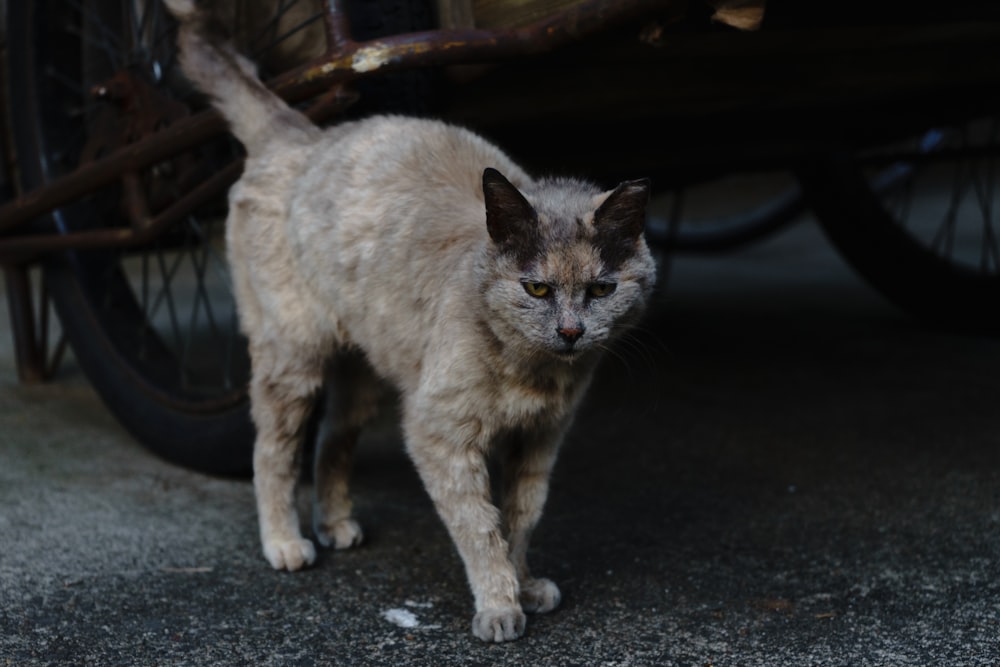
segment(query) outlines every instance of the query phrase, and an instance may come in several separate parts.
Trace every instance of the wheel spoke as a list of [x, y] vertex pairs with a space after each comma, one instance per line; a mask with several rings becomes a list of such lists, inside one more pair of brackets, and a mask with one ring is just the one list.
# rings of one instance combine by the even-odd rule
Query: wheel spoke
[[956, 227], [959, 209], [968, 183], [964, 181], [962, 176], [966, 166], [966, 162], [957, 162], [955, 174], [953, 181], [952, 193], [946, 213], [931, 244], [932, 249], [945, 258], [951, 258], [953, 252]]
[[130, 39], [130, 44], [128, 45], [134, 52], [138, 52], [141, 36], [140, 28], [138, 22], [138, 18], [135, 13], [135, 0], [120, 0], [120, 4], [122, 15], [128, 27], [128, 35]]
[[147, 333], [151, 330], [148, 325], [149, 317], [149, 253], [142, 253], [141, 258], [141, 267], [140, 312], [144, 313], [146, 317], [141, 321], [137, 322], [140, 349], [139, 350], [140, 358], [145, 358], [147, 351]]
[[[205, 285], [205, 275], [208, 262], [208, 254], [207, 249], [208, 241], [198, 233], [199, 247], [190, 249], [191, 262], [194, 267], [196, 279], [195, 285], [196, 293], [195, 298], [196, 310], [198, 301], [203, 302], [209, 327], [214, 338], [221, 339], [221, 335], [217, 323]], [[191, 219], [191, 227], [196, 230], [201, 230]]]
[[[274, 45], [277, 33], [278, 24], [285, 14], [296, 6], [300, 0], [281, 0], [273, 16], [261, 27], [256, 36], [249, 40], [249, 45], [253, 48], [269, 48]], [[272, 41], [263, 46], [258, 45], [262, 40], [269, 37]]]
[[[140, 13], [136, 16], [137, 20], [137, 26], [136, 36], [141, 39], [146, 33], [148, 27], [147, 24], [151, 14], [150, 8], [150, 4], [147, 0]], [[149, 45], [152, 46], [153, 42], [152, 40]]]
[[162, 285], [153, 306], [153, 312], [149, 315], [151, 322], [162, 303], [166, 303], [170, 322], [177, 349], [183, 349], [183, 336], [180, 328], [173, 296], [171, 289], [171, 285], [183, 258], [182, 253], [176, 256], [173, 263], [168, 270], [162, 249], [158, 246], [155, 252], [162, 279]]
[[100, 32], [108, 48], [116, 53], [121, 52], [121, 43], [116, 33], [108, 28], [104, 22], [92, 12], [86, 11], [78, 0], [67, 0], [67, 4], [73, 8], [93, 27]]
[[251, 57], [255, 59], [259, 58], [268, 51], [276, 46], [286, 39], [309, 26], [317, 21], [322, 19], [323, 13], [317, 13], [293, 27], [284, 33], [274, 38], [272, 42], [252, 52]]
[[918, 168], [912, 168], [909, 175], [905, 179], [902, 185], [900, 198], [901, 202], [899, 213], [899, 218], [904, 228], [908, 225], [913, 194], [913, 184], [918, 175]]
[[86, 99], [89, 95], [89, 91], [83, 83], [72, 79], [51, 67], [46, 69], [45, 74], [49, 79], [61, 85], [68, 90], [82, 98]]
[[120, 68], [117, 50], [113, 47], [104, 42], [96, 40], [88, 31], [82, 30], [74, 26], [65, 28], [67, 33], [75, 35], [87, 44], [94, 47], [107, 58], [109, 67], [113, 70]]
[[1000, 268], [1000, 248], [997, 243], [997, 237], [993, 227], [992, 212], [993, 184], [994, 172], [992, 159], [988, 159], [986, 163], [985, 176], [985, 183], [977, 178], [975, 190], [982, 220], [982, 227], [980, 268], [983, 273], [997, 273]]

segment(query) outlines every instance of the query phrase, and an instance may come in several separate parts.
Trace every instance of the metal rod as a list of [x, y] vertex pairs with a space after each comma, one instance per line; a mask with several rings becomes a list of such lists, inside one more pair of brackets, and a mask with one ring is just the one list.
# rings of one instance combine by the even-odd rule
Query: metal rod
[[215, 111], [205, 111], [177, 122], [147, 138], [119, 149], [98, 161], [82, 166], [74, 171], [24, 195], [0, 207], [0, 232], [5, 232], [120, 179], [124, 173], [138, 171], [153, 163], [167, 159], [207, 140], [225, 129], [224, 120]]
[[337, 53], [345, 48], [352, 40], [349, 28], [348, 18], [344, 10], [344, 2], [340, 0], [325, 0], [326, 12], [324, 12], [324, 22], [327, 40], [327, 54]]
[[59, 250], [122, 247], [141, 245], [155, 238], [167, 228], [223, 192], [239, 178], [243, 165], [242, 159], [230, 164], [155, 216], [134, 223], [134, 228], [116, 228], [81, 231], [58, 235], [50, 234], [38, 234], [0, 238], [0, 256], [6, 261], [15, 260], [22, 262], [32, 260], [40, 253]]
[[350, 43], [343, 52], [318, 62], [310, 63], [279, 76], [273, 83], [275, 89], [292, 96], [298, 96], [333, 83], [410, 68], [459, 64], [474, 64], [544, 53], [630, 19], [638, 17], [664, 7], [677, 4], [678, 0], [587, 0], [553, 16], [521, 28], [494, 30], [440, 30], [402, 34], [361, 43]]
[[15, 352], [19, 380], [23, 383], [35, 383], [43, 381], [45, 376], [44, 364], [35, 331], [34, 316], [30, 279], [27, 266], [6, 264], [4, 271], [11, 325], [14, 336]]
[[[131, 229], [124, 227], [72, 232], [65, 234], [39, 234], [20, 236], [0, 237], [0, 257], [7, 261], [27, 262], [44, 252], [80, 248], [118, 247], [141, 245], [156, 237], [171, 225], [181, 220], [205, 204], [224, 193], [239, 177], [242, 172], [244, 161], [239, 158], [223, 168], [175, 201], [168, 207], [151, 218], [144, 207], [130, 210]], [[321, 97], [305, 114], [315, 121], [321, 122], [355, 101], [355, 95], [336, 86]], [[125, 174], [126, 179], [135, 178]]]
[[[417, 67], [480, 62], [541, 53], [586, 36], [610, 25], [674, 3], [679, 0], [588, 0], [562, 13], [523, 28], [495, 31], [432, 31], [392, 36], [363, 43], [341, 42], [343, 52], [299, 68], [277, 78], [271, 84], [275, 92], [290, 102], [300, 101], [331, 85], [390, 71]], [[204, 142], [225, 129], [224, 120], [213, 110], [207, 110], [183, 119], [146, 138], [119, 149], [96, 162], [84, 166], [0, 207], [0, 232], [6, 232], [113, 182], [129, 171], [137, 172], [153, 163], [167, 159]], [[331, 11], [341, 12], [339, 0], [326, 0]], [[333, 26], [333, 39], [346, 39], [346, 33]], [[48, 249], [36, 239], [30, 247], [40, 250]], [[59, 243], [58, 248], [74, 247]]]
[[132, 226], [141, 231], [144, 225], [148, 224], [150, 217], [147, 199], [145, 195], [142, 180], [136, 172], [127, 172], [122, 176], [124, 208]]

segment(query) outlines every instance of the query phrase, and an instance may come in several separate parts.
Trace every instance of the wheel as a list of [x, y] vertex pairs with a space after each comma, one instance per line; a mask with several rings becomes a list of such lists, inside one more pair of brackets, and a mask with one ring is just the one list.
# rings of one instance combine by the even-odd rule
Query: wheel
[[800, 182], [827, 236], [845, 259], [876, 289], [904, 310], [924, 320], [952, 329], [996, 335], [1000, 333], [1000, 244], [996, 222], [1000, 196], [997, 156], [1000, 145], [1000, 121], [994, 116], [952, 128], [932, 130], [913, 139], [855, 155], [830, 155], [803, 166], [799, 173]]
[[[793, 176], [788, 172], [769, 173], [736, 173], [719, 179], [678, 188], [658, 196], [655, 200], [647, 226], [647, 238], [667, 251], [692, 252], [720, 252], [730, 250], [765, 239], [797, 219], [804, 210], [803, 196]], [[719, 192], [726, 192], [726, 197], [720, 197]]]
[[[44, 269], [57, 313], [80, 366], [110, 410], [139, 441], [168, 460], [206, 472], [242, 475], [250, 470], [253, 435], [246, 388], [250, 370], [245, 340], [239, 334], [223, 246], [224, 196], [219, 201], [203, 207], [147, 247], [125, 251], [75, 251], [45, 260]], [[22, 186], [26, 192], [172, 122], [203, 102], [179, 73], [174, 52], [174, 25], [159, 0], [38, 0], [7, 3], [8, 75], [12, 103], [10, 122]], [[126, 211], [138, 198], [153, 214], [227, 163], [239, 152], [230, 139], [222, 139], [154, 166], [57, 211], [35, 225], [53, 232], [125, 225]], [[316, 0], [273, 0], [275, 16], [244, 12], [231, 17], [235, 38], [260, 62], [265, 75], [316, 53], [316, 35], [323, 36]]]
[[[216, 206], [199, 211], [151, 246], [137, 251], [72, 252], [45, 262], [44, 269], [56, 311], [80, 366], [107, 406], [137, 439], [168, 460], [212, 473], [237, 474], [249, 471], [253, 433], [245, 390], [249, 369], [245, 342], [238, 336], [221, 243], [223, 209]], [[181, 84], [172, 53], [172, 40], [161, 38], [169, 23], [159, 2], [8, 2], [9, 83], [12, 93], [11, 126], [22, 184], [27, 191], [187, 113], [181, 99], [191, 91]], [[205, 177], [228, 147], [224, 141], [137, 174], [140, 192], [154, 212], [190, 181]], [[122, 225], [124, 186], [115, 186], [54, 212], [45, 223], [54, 232]], [[94, 94], [101, 86], [110, 91], [112, 82], [125, 89], [101, 97]]]

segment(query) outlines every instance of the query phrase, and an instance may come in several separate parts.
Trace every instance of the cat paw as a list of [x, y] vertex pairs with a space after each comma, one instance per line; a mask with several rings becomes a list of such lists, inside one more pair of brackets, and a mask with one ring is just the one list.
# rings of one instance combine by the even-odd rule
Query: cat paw
[[274, 569], [279, 570], [295, 571], [312, 564], [316, 558], [316, 553], [314, 545], [310, 540], [300, 538], [296, 539], [267, 541], [264, 545], [264, 555]]
[[357, 521], [352, 518], [336, 520], [333, 524], [319, 523], [314, 528], [318, 542], [324, 547], [340, 550], [358, 546], [363, 542], [363, 532]]
[[526, 616], [519, 607], [509, 607], [501, 608], [484, 609], [475, 615], [472, 622], [472, 630], [474, 635], [482, 641], [499, 643], [516, 639], [523, 635], [526, 623]]
[[561, 596], [559, 589], [551, 580], [543, 578], [523, 580], [520, 586], [520, 602], [525, 612], [532, 613], [546, 613], [552, 611], [560, 604]]

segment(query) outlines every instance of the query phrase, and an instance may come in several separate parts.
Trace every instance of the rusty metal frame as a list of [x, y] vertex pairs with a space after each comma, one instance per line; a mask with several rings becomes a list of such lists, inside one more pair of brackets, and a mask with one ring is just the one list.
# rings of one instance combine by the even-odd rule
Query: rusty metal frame
[[[353, 42], [339, 0], [326, 0], [325, 23], [329, 47], [326, 56], [282, 75], [269, 84], [274, 91], [292, 104], [326, 93], [314, 107], [313, 117], [327, 116], [346, 102], [341, 86], [351, 81], [388, 72], [423, 67], [486, 62], [539, 54], [583, 38], [618, 23], [672, 5], [683, 0], [587, 0], [558, 15], [521, 28], [492, 31], [482, 30], [441, 30], [398, 35], [364, 42]], [[155, 134], [121, 148], [50, 183], [0, 206], [0, 235], [0, 259], [4, 264], [30, 262], [45, 253], [69, 249], [138, 246], [146, 243], [201, 204], [230, 185], [238, 177], [239, 169], [229, 167], [198, 187], [152, 218], [142, 210], [135, 213], [132, 227], [53, 234], [8, 235], [30, 221], [149, 166], [193, 148], [226, 130], [223, 119], [210, 109], [179, 120]]]
[[[48, 322], [49, 302], [43, 275], [37, 313], [29, 269], [31, 263], [53, 252], [90, 248], [137, 247], [150, 243], [169, 227], [220, 194], [240, 177], [242, 161], [230, 164], [156, 214], [151, 214], [140, 192], [138, 174], [143, 169], [194, 148], [225, 131], [225, 122], [216, 112], [209, 110], [182, 118], [164, 128], [0, 206], [0, 263], [4, 271], [19, 377], [22, 382], [39, 382], [51, 377], [65, 348], [65, 334], [61, 335], [49, 360]], [[545, 53], [641, 15], [685, 5], [687, 0], [584, 0], [562, 13], [521, 28], [500, 30], [440, 30], [392, 36], [364, 42], [353, 41], [341, 0], [325, 0], [324, 24], [328, 47], [324, 57], [286, 73], [269, 83], [272, 90], [292, 104], [315, 98], [307, 114], [316, 121], [326, 120], [350, 104], [353, 98], [344, 85], [352, 81], [389, 72], [423, 67], [482, 63]], [[119, 180], [124, 184], [124, 197], [130, 225], [117, 228], [56, 233], [17, 233], [32, 221]]]

